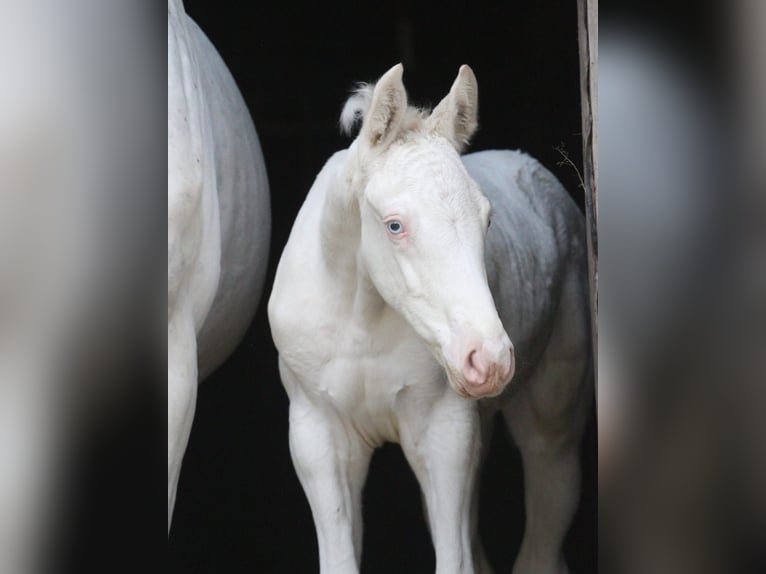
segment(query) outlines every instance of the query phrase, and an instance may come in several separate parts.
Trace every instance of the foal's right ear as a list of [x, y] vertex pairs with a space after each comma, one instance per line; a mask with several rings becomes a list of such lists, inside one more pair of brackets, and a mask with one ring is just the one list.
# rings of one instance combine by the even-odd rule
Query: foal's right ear
[[366, 147], [376, 150], [384, 150], [396, 136], [399, 130], [407, 108], [407, 95], [402, 81], [403, 65], [399, 63], [386, 72], [376, 83], [373, 91], [369, 108], [364, 118], [359, 137]]

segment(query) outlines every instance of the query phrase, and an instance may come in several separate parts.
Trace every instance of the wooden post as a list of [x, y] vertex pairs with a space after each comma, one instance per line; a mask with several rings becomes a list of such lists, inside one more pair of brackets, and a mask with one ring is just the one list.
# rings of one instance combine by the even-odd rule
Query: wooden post
[[587, 240], [591, 302], [591, 316], [594, 370], [596, 385], [598, 381], [598, 244], [597, 225], [598, 221], [597, 184], [598, 167], [597, 126], [598, 98], [597, 84], [598, 54], [598, 0], [578, 0], [578, 13], [580, 69], [583, 151], [583, 162]]

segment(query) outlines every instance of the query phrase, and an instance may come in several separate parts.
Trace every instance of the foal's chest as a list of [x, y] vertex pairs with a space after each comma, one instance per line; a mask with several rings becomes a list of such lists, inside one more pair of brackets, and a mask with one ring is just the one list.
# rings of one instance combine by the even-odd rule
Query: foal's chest
[[398, 442], [398, 416], [403, 403], [412, 400], [423, 393], [429, 393], [447, 384], [444, 372], [420, 338], [404, 323], [385, 321], [373, 327], [362, 327], [352, 322], [340, 321], [336, 319], [329, 327], [317, 325], [311, 340], [306, 339], [299, 353], [283, 352], [282, 357], [298, 377], [303, 391], [315, 401], [329, 405], [346, 423], [351, 425], [365, 437], [372, 446], [386, 441]]

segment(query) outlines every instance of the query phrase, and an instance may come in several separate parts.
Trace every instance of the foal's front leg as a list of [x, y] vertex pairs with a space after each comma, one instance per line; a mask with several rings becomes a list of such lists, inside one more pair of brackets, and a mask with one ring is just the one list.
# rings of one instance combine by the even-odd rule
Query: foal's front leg
[[472, 544], [472, 525], [471, 514], [480, 457], [480, 425], [477, 403], [461, 398], [447, 388], [444, 394], [431, 407], [429, 412], [420, 411], [425, 403], [414, 400], [400, 417], [402, 448], [422, 488], [427, 509], [429, 524], [435, 550], [437, 574], [474, 574]]
[[353, 429], [345, 427], [330, 406], [315, 404], [295, 387], [290, 394], [290, 449], [295, 469], [309, 502], [314, 520], [319, 548], [320, 570], [321, 574], [357, 574], [360, 562], [362, 534], [361, 496], [372, 450]]

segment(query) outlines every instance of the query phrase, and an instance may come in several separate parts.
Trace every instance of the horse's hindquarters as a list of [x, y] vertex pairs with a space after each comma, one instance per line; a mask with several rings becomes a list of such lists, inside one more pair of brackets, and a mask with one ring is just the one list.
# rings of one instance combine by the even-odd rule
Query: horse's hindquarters
[[201, 380], [219, 366], [235, 348], [249, 327], [260, 299], [267, 266], [270, 236], [270, 210], [269, 191], [265, 165], [257, 134], [245, 103], [231, 74], [211, 43], [195, 23], [189, 19], [190, 30], [195, 36], [202, 72], [201, 84], [205, 92], [208, 109], [211, 119], [215, 152], [216, 178], [221, 228], [221, 253], [220, 278], [215, 299], [198, 338], [199, 373]]

